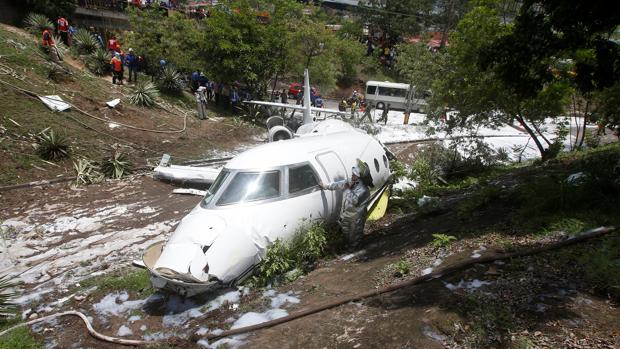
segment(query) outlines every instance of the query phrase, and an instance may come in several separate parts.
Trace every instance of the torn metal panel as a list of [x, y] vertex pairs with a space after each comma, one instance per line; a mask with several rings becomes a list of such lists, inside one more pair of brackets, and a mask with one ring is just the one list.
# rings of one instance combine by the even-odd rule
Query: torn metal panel
[[71, 108], [71, 105], [63, 101], [60, 96], [56, 95], [49, 95], [47, 96], [38, 96], [39, 99], [50, 109], [54, 111], [64, 111]]
[[215, 179], [221, 170], [221, 168], [184, 166], [174, 165], [168, 166], [157, 166], [154, 170], [154, 178], [179, 183], [211, 184]]

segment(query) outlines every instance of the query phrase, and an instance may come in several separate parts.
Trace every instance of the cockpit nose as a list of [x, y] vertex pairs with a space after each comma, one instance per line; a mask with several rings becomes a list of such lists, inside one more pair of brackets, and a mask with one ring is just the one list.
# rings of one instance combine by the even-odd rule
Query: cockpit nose
[[197, 207], [184, 218], [183, 218], [170, 238], [168, 243], [188, 243], [197, 244], [201, 246], [210, 246], [219, 235], [224, 233], [227, 225], [225, 220], [211, 210]]

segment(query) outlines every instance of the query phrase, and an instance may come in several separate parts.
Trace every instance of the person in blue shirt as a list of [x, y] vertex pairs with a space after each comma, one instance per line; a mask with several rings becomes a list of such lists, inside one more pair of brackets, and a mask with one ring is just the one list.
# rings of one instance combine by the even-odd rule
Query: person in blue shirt
[[192, 91], [196, 91], [197, 90], [199, 86], [199, 82], [201, 75], [199, 71], [193, 71], [190, 78], [191, 82]]
[[128, 82], [132, 82], [137, 83], [138, 58], [134, 53], [132, 48], [129, 48], [128, 53], [125, 57], [125, 64], [128, 68], [129, 74]]

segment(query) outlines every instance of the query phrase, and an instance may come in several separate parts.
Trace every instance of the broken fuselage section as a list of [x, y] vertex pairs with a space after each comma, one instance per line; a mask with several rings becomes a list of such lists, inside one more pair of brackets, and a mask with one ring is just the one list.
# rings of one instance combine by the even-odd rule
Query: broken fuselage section
[[226, 164], [199, 204], [183, 219], [167, 242], [154, 244], [146, 250], [143, 259], [152, 276], [152, 283], [155, 288], [166, 289], [182, 295], [189, 296], [222, 286], [238, 283], [251, 274], [252, 270], [263, 258], [269, 245], [277, 239], [289, 242], [303, 225], [319, 221], [333, 221], [338, 217], [343, 193], [321, 190], [319, 184], [350, 178], [351, 168], [361, 161], [367, 167], [372, 181], [371, 200], [380, 195], [387, 185], [390, 174], [388, 156], [382, 144], [373, 137], [339, 120], [327, 120], [322, 122], [304, 125], [300, 136], [294, 139], [262, 145], [242, 153]]

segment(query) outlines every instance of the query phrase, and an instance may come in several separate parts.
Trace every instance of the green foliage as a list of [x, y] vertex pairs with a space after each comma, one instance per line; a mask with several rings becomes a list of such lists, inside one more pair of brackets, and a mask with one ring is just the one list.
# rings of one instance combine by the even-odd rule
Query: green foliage
[[110, 67], [110, 54], [103, 48], [98, 47], [95, 51], [90, 54], [86, 59], [86, 65], [89, 70], [97, 75], [104, 75], [110, 72], [111, 68]]
[[501, 193], [500, 188], [493, 186], [485, 186], [475, 192], [470, 196], [463, 199], [457, 206], [456, 211], [457, 215], [462, 219], [468, 218], [475, 214], [477, 210], [481, 209], [492, 203], [500, 197]]
[[55, 26], [46, 16], [38, 13], [29, 13], [23, 22], [25, 26], [28, 31], [35, 35], [41, 35], [44, 29], [48, 29], [53, 30]]
[[121, 152], [116, 152], [111, 156], [104, 159], [101, 164], [101, 172], [105, 177], [109, 178], [113, 178], [117, 179], [129, 174], [132, 172], [132, 168], [133, 166], [127, 155]]
[[292, 269], [294, 262], [290, 255], [289, 249], [285, 243], [278, 239], [272, 243], [267, 250], [265, 257], [261, 263], [257, 268], [255, 275], [251, 278], [251, 283], [256, 286], [263, 286], [274, 280], [275, 277], [280, 276]]
[[172, 66], [168, 65], [163, 70], [158, 77], [157, 83], [161, 91], [165, 93], [172, 94], [178, 94], [182, 91], [183, 87], [183, 82], [181, 74]]
[[17, 294], [13, 291], [11, 289], [17, 285], [15, 281], [10, 278], [6, 275], [2, 275], [4, 276], [0, 276], [0, 313], [7, 313], [11, 311], [15, 310], [15, 305], [13, 301]]
[[132, 89], [128, 97], [130, 103], [135, 105], [142, 106], [150, 107], [156, 104], [156, 100], [159, 96], [159, 92], [154, 84], [150, 82], [146, 81], [141, 81]]
[[50, 63], [49, 65], [47, 77], [51, 80], [57, 83], [63, 82], [68, 80], [71, 79], [70, 71], [59, 65], [54, 63]]
[[395, 276], [397, 277], [401, 277], [406, 275], [410, 273], [411, 269], [411, 264], [408, 260], [402, 259], [400, 261], [394, 264]]
[[17, 7], [26, 10], [44, 14], [50, 18], [54, 19], [58, 16], [64, 16], [66, 18], [72, 15], [77, 6], [77, 0], [18, 0], [14, 2]]
[[8, 333], [0, 338], [0, 349], [42, 349], [45, 347], [44, 344], [35, 339], [30, 331], [28, 327], [22, 327], [14, 330]]
[[148, 289], [150, 294], [153, 290], [150, 287], [150, 276], [148, 270], [142, 269], [134, 269], [128, 272], [124, 272], [119, 275], [115, 275], [101, 276], [87, 279], [81, 282], [81, 287], [86, 289], [97, 285], [97, 292], [103, 293], [113, 291], [125, 291], [142, 292]]
[[81, 28], [76, 31], [73, 37], [75, 45], [77, 48], [79, 54], [85, 55], [89, 55], [95, 52], [100, 47], [98, 43], [95, 38], [90, 31], [86, 29]]
[[430, 245], [436, 248], [447, 247], [454, 241], [458, 239], [454, 236], [438, 233], [432, 234], [434, 238]]
[[50, 130], [49, 132], [44, 132], [38, 136], [38, 146], [36, 150], [37, 155], [46, 160], [59, 160], [69, 156], [69, 145], [64, 137], [54, 132], [54, 130]]
[[363, 60], [365, 52], [364, 45], [358, 41], [349, 39], [338, 39], [336, 42], [336, 54], [338, 58], [339, 74], [338, 79], [341, 83], [346, 84], [352, 83], [357, 74], [356, 66]]
[[270, 245], [263, 260], [256, 269], [250, 281], [253, 286], [261, 287], [273, 282], [280, 282], [286, 280], [286, 274], [292, 270], [297, 269], [299, 274], [304, 270], [308, 270], [316, 261], [324, 255], [329, 244], [335, 243], [334, 234], [319, 224], [315, 224], [310, 226], [302, 226], [297, 233], [291, 242], [287, 243], [277, 239], [274, 243]]
[[85, 184], [98, 183], [102, 181], [104, 177], [102, 173], [99, 170], [97, 165], [94, 161], [84, 158], [80, 158], [77, 163], [73, 162], [74, 167], [76, 174], [76, 182], [79, 184]]
[[68, 48], [64, 43], [60, 37], [56, 35], [53, 35], [53, 39], [55, 43], [55, 49], [59, 59], [62, 60], [66, 54], [68, 50]]

